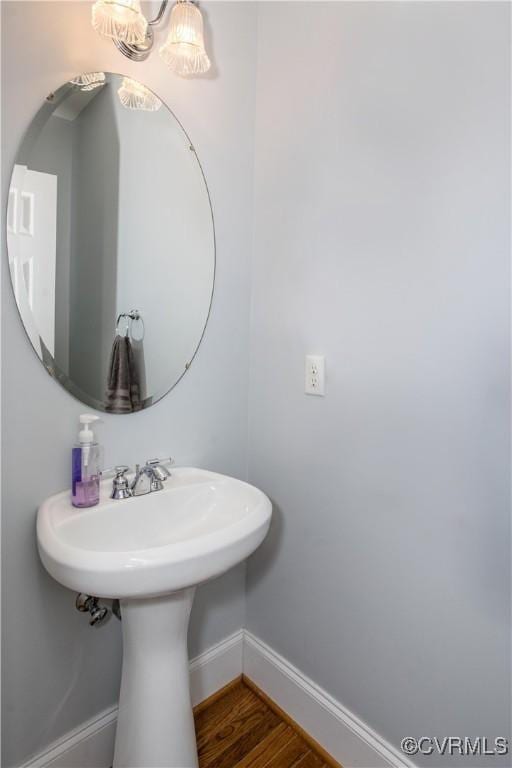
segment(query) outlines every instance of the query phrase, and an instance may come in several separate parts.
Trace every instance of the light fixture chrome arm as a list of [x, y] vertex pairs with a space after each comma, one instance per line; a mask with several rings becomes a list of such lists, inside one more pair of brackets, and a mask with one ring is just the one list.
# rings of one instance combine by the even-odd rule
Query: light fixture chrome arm
[[138, 62], [142, 62], [148, 58], [153, 47], [154, 41], [154, 37], [152, 27], [159, 24], [163, 17], [169, 0], [162, 0], [159, 10], [155, 18], [147, 22], [146, 38], [143, 43], [129, 44], [123, 41], [117, 39], [113, 39], [114, 44], [123, 55], [132, 60]]
[[153, 20], [148, 21], [148, 25], [151, 26], [157, 25], [161, 20], [165, 12], [168, 2], [168, 0], [162, 0], [162, 2], [159, 10], [156, 16]]

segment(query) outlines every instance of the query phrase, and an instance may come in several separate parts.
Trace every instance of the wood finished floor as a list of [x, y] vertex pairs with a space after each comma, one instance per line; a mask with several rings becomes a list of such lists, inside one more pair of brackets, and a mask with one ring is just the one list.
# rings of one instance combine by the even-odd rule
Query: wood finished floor
[[195, 720], [200, 768], [326, 768], [334, 762], [327, 763], [303, 737], [243, 681], [239, 680], [229, 686], [218, 695], [195, 709]]

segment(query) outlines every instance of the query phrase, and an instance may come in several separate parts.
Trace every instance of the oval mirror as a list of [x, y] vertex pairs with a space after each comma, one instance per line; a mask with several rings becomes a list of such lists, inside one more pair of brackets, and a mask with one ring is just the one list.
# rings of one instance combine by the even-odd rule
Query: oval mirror
[[32, 122], [17, 155], [8, 195], [7, 236], [10, 272], [18, 310], [31, 343], [47, 371], [82, 402], [97, 409], [117, 413], [130, 413], [155, 403], [173, 387], [189, 367], [203, 336], [212, 298], [215, 268], [215, 245], [212, 213], [206, 182], [193, 146], [175, 116], [156, 95], [137, 81], [115, 74], [99, 72], [80, 75], [49, 96]]

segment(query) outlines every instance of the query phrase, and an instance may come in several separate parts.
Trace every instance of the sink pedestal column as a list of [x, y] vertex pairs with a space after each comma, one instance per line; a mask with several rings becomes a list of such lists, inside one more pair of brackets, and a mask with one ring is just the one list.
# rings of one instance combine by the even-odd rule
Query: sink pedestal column
[[197, 768], [198, 764], [194, 725], [190, 696], [187, 639], [188, 623], [195, 590], [191, 588], [162, 597], [145, 599], [127, 599], [121, 601], [123, 640], [122, 676], [113, 768]]

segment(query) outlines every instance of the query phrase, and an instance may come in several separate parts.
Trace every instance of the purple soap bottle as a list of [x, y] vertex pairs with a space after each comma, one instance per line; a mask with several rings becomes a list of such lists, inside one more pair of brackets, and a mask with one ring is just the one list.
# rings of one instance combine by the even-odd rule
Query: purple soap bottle
[[78, 443], [72, 448], [72, 504], [76, 507], [90, 507], [99, 503], [100, 466], [101, 452], [99, 444], [95, 441], [93, 431], [88, 427], [91, 423], [98, 421], [99, 417], [89, 414], [82, 414], [79, 419], [83, 429], [79, 432]]

